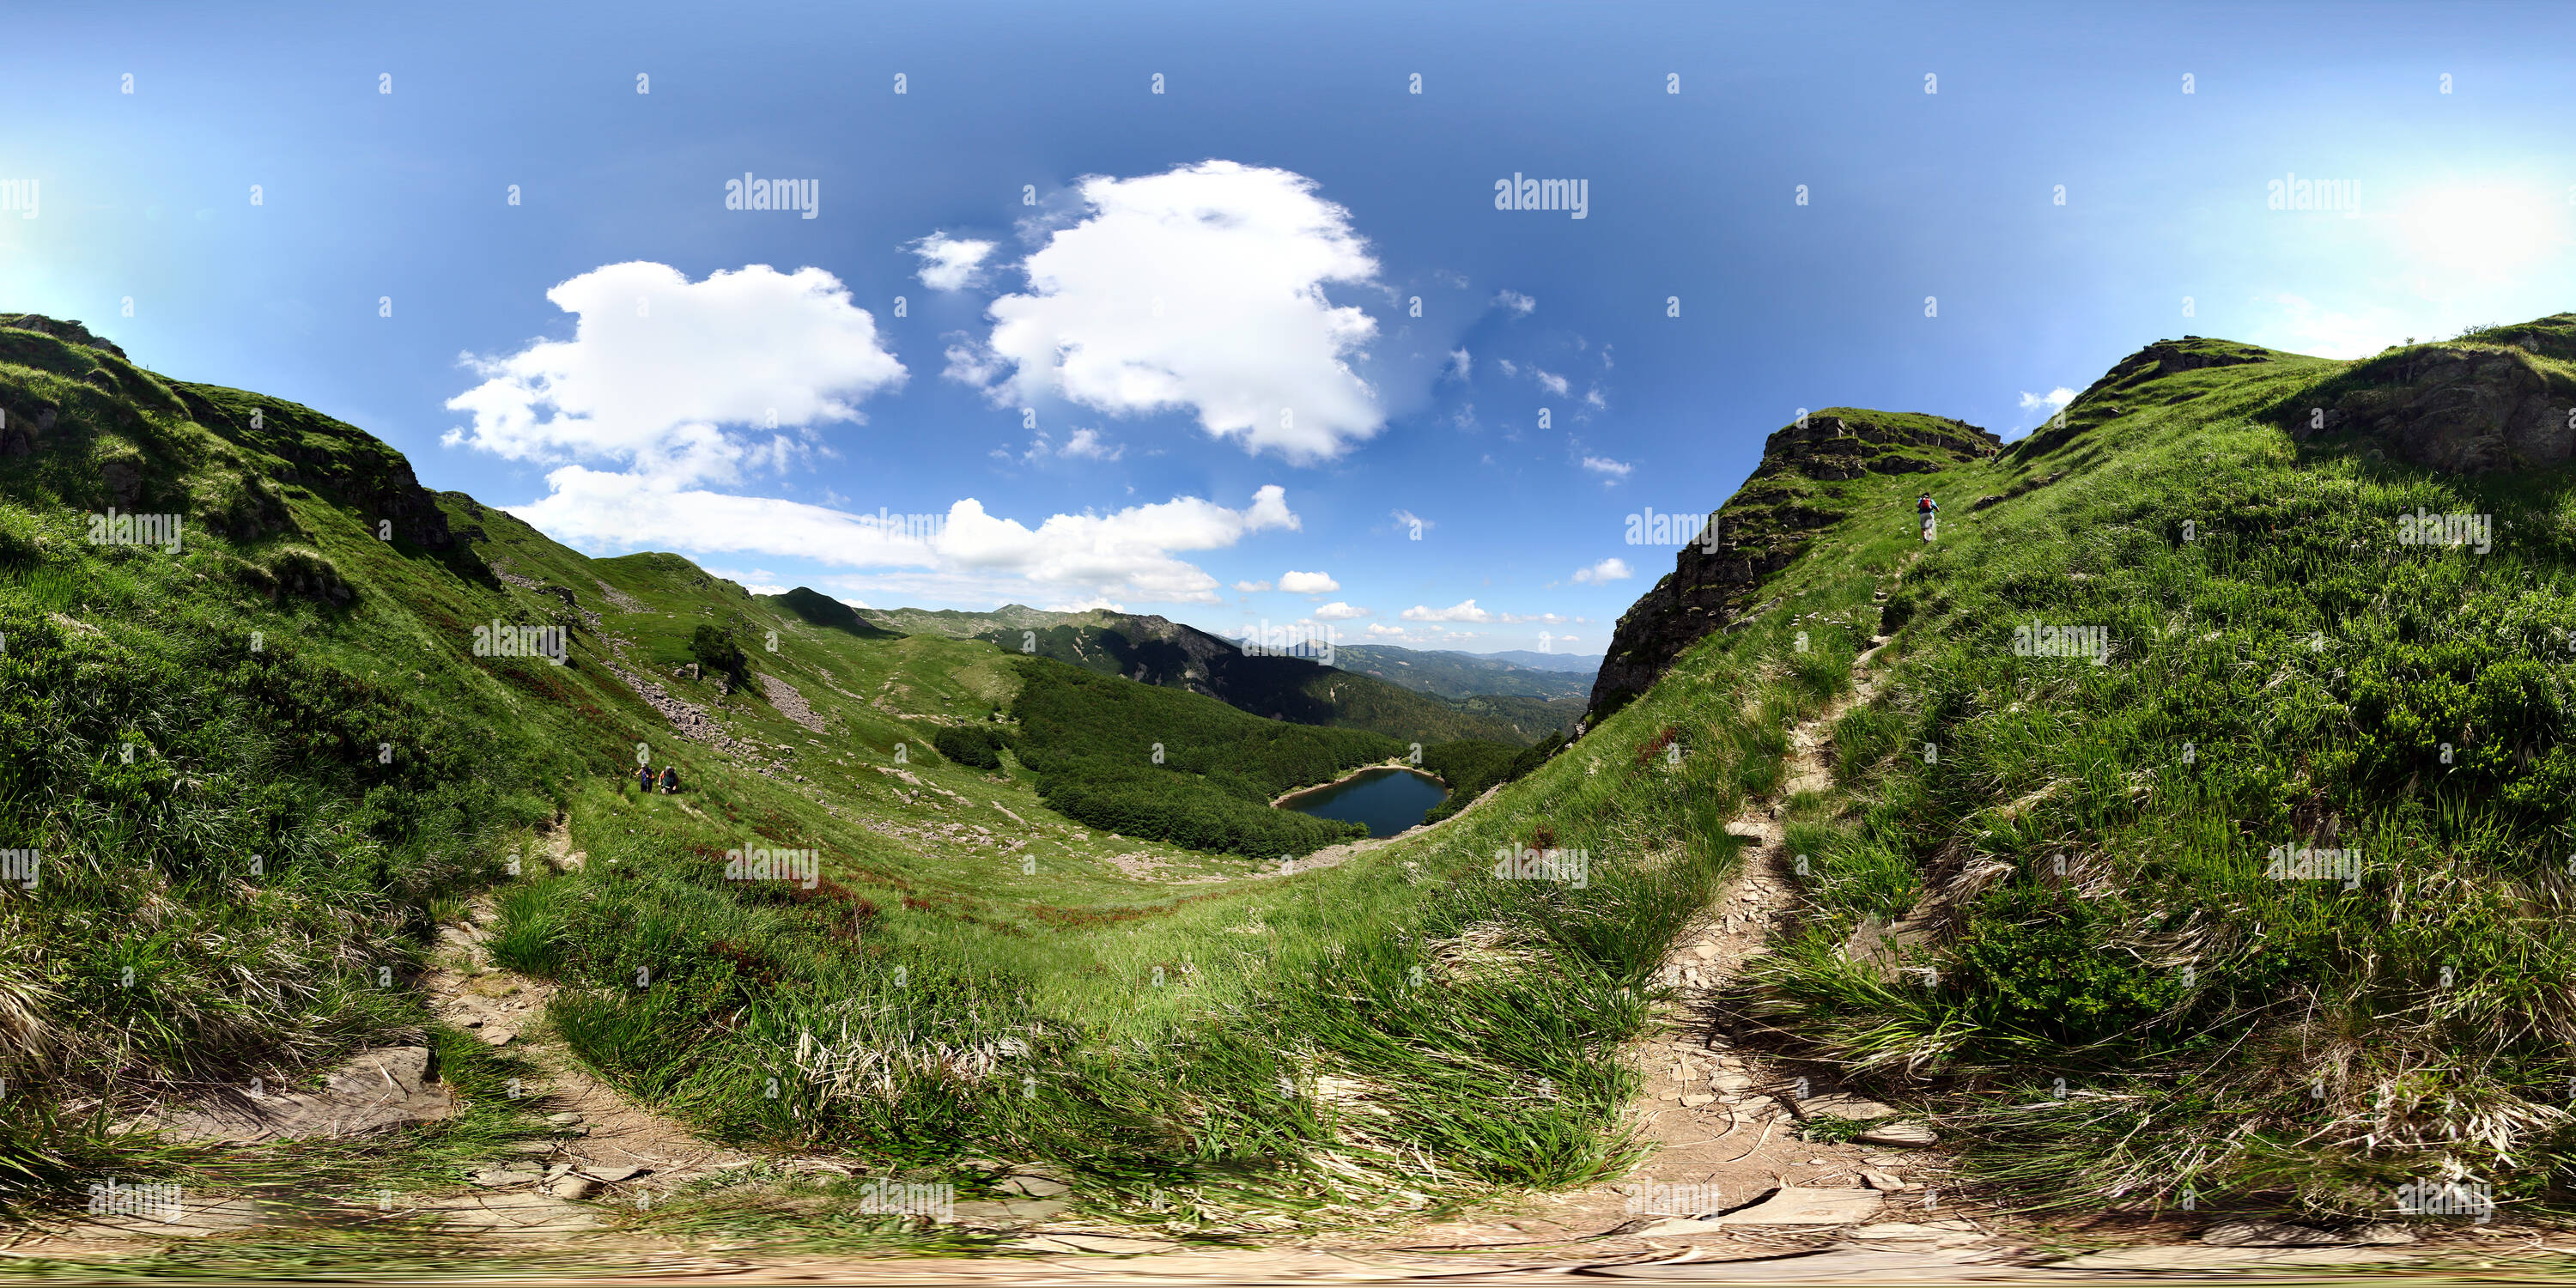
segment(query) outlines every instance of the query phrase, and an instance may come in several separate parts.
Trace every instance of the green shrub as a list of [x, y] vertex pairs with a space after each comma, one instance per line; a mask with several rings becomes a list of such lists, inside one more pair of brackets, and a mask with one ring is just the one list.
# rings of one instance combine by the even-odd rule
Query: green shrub
[[731, 691], [740, 692], [750, 687], [747, 655], [722, 628], [710, 624], [700, 624], [695, 629], [690, 642], [690, 654], [700, 666], [704, 675], [726, 677]]

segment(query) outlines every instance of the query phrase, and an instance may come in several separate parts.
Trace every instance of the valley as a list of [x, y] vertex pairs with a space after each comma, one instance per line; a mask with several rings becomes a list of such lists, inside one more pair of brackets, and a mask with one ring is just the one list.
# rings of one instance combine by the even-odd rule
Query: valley
[[[554, 1239], [607, 1238], [617, 1257], [861, 1258], [955, 1251], [1214, 1255], [1232, 1246], [1448, 1251], [1501, 1266], [1752, 1259], [1825, 1248], [1777, 1205], [1840, 1205], [1816, 1226], [1948, 1266], [2173, 1245], [2214, 1214], [2305, 1222], [2339, 1257], [2366, 1239], [2382, 1190], [2420, 1177], [2482, 1188], [2497, 1229], [2540, 1230], [2562, 1204], [2569, 942], [2563, 921], [2572, 511], [2563, 454], [2515, 409], [2576, 396], [2576, 314], [2349, 362], [2192, 337], [2155, 342], [2074, 398], [2062, 426], [2011, 443], [1943, 417], [1833, 408], [1773, 433], [1760, 467], [1720, 508], [1722, 542], [1688, 546], [1621, 622], [1599, 671], [1377, 645], [1342, 648], [1327, 665], [1246, 652], [1157, 616], [857, 609], [808, 588], [758, 595], [673, 553], [591, 558], [512, 515], [417, 483], [409, 461], [358, 428], [273, 397], [174, 380], [64, 322], [0, 327], [0, 844], [35, 857], [0, 900], [0, 1166], [11, 1220], [44, 1256], [133, 1254], [132, 1223], [90, 1221], [77, 1201], [91, 1177], [177, 1185], [213, 1224], [204, 1256], [286, 1256], [319, 1238], [310, 1214], [383, 1258], [443, 1246], [562, 1255]], [[419, 1052], [394, 1122], [294, 1138], [224, 1139], [187, 1124], [211, 1106], [338, 1094], [336, 1077], [389, 1051]], [[1358, 774], [1420, 790], [1387, 811], [1319, 817], [1276, 805]], [[171, 517], [176, 542], [93, 543], [89, 517]], [[2464, 1256], [2479, 1236], [2427, 1227], [2372, 1257]], [[2287, 848], [2358, 856], [2311, 881], [2264, 857]], [[2016, 630], [2099, 642], [2083, 653], [2014, 646]], [[1920, 540], [1909, 506], [1939, 498], [1939, 541]]]

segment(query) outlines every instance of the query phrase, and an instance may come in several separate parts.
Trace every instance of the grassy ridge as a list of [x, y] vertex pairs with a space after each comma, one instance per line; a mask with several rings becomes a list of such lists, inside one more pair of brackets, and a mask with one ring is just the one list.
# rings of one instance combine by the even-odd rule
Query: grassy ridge
[[[2570, 994], [2568, 684], [2575, 676], [2576, 511], [2563, 472], [2467, 479], [2392, 464], [2364, 445], [2294, 444], [2275, 425], [2340, 381], [2344, 365], [2278, 356], [2269, 362], [2168, 375], [2121, 390], [2125, 409], [2077, 406], [2077, 435], [2022, 462], [2023, 481], [2065, 476], [1966, 519], [1946, 494], [1947, 532], [1887, 603], [1903, 660], [1886, 698], [1841, 720], [1834, 739], [1847, 806], [1811, 815], [1790, 836], [1817, 861], [1805, 933], [1737, 1003], [1793, 1050], [1873, 1073], [1891, 1093], [1931, 1100], [1989, 1181], [2040, 1205], [2271, 1203], [2351, 1213], [2384, 1212], [2406, 1180], [2483, 1179], [2505, 1203], [2560, 1206], [2568, 1179]], [[2401, 544], [2397, 519], [2416, 512], [2492, 515], [2494, 550]], [[2107, 663], [2015, 652], [2016, 630], [2097, 626], [2108, 633]], [[1924, 934], [1882, 967], [1844, 950], [1852, 932], [1902, 916]], [[2352, 853], [2358, 880], [2302, 879], [2281, 850]], [[1852, 533], [1823, 559], [1874, 548]]]

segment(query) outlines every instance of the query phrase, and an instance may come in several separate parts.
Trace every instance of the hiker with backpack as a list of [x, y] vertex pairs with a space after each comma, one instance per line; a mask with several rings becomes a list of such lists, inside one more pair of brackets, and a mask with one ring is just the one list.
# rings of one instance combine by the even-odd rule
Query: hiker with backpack
[[679, 789], [679, 782], [675, 765], [666, 765], [660, 776], [660, 791], [665, 794], [676, 794]]
[[1927, 492], [1918, 498], [1917, 508], [1920, 517], [1922, 538], [1926, 543], [1935, 540], [1935, 526], [1939, 507], [1936, 500]]

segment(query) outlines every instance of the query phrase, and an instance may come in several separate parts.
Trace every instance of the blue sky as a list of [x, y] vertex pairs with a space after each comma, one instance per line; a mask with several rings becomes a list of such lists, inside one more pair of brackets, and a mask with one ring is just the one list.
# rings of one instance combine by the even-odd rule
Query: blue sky
[[[84, 319], [157, 371], [294, 398], [367, 428], [409, 454], [424, 482], [508, 507], [591, 554], [673, 549], [760, 589], [806, 584], [871, 607], [1118, 604], [1232, 634], [1249, 623], [1330, 625], [1344, 642], [1593, 653], [1673, 552], [1624, 544], [1629, 514], [1714, 509], [1798, 409], [1850, 404], [1953, 415], [2013, 437], [2129, 351], [2186, 332], [2348, 357], [2403, 339], [2567, 310], [2576, 167], [2564, 135], [2576, 13], [2544, 6], [1826, 7], [1459, 5], [450, 6], [16, 9], [0, 49], [0, 191], [36, 200], [0, 212], [0, 306]], [[1498, 178], [1582, 180], [1585, 213], [1495, 209]], [[726, 208], [726, 183], [750, 175], [812, 194], [814, 214]], [[2272, 209], [2295, 175], [2349, 209]]]

